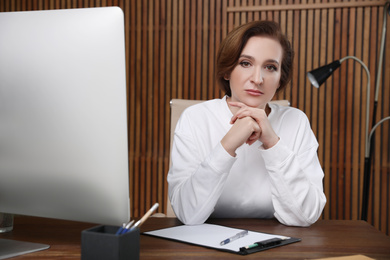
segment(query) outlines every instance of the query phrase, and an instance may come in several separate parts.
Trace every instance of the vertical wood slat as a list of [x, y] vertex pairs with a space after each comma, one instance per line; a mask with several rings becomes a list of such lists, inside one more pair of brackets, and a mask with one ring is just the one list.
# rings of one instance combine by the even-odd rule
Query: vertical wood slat
[[[325, 154], [322, 162], [323, 164], [324, 171], [332, 169], [332, 153], [328, 153], [332, 150], [332, 131], [329, 130], [333, 128], [332, 121], [332, 112], [328, 110], [333, 106], [332, 93], [332, 88], [326, 87], [319, 90], [321, 95], [325, 95], [326, 99], [326, 106], [322, 108], [322, 113], [326, 114], [326, 119], [325, 123], [327, 131], [323, 140], [319, 140], [319, 143], [324, 145], [324, 152]], [[325, 47], [320, 50], [326, 53], [325, 61], [323, 59], [321, 64], [326, 64], [326, 61], [333, 60], [334, 50], [333, 46], [334, 36], [334, 27], [335, 13], [333, 9], [327, 11], [327, 19], [326, 24], [322, 26], [325, 27], [327, 33], [324, 33], [325, 37], [324, 43], [326, 41]], [[332, 188], [332, 178], [331, 174], [325, 174], [324, 179], [324, 190], [327, 197], [327, 204], [324, 210], [324, 216], [327, 220], [331, 218], [331, 208], [333, 195]], [[334, 3], [334, 0], [329, 1]]]
[[[313, 29], [312, 34], [314, 39], [313, 46], [313, 55], [311, 64], [308, 64], [308, 68], [312, 66], [317, 67], [320, 65], [319, 61], [321, 57], [321, 53], [319, 49], [321, 47], [320, 42], [321, 42], [320, 37], [321, 28], [320, 25], [321, 14], [321, 10], [313, 10]], [[323, 122], [322, 114], [317, 113], [319, 109], [323, 104], [323, 99], [319, 99], [318, 91], [313, 90], [310, 101], [310, 105], [312, 108], [313, 119], [311, 119], [313, 132], [316, 133], [317, 138], [322, 139], [323, 133], [323, 129], [318, 125]], [[323, 156], [320, 149], [318, 152], [318, 156], [321, 158]], [[314, 3], [319, 3], [319, 0], [315, 0]], [[310, 87], [310, 83], [306, 80], [307, 83]], [[318, 101], [318, 106], [314, 105]]]
[[196, 1], [196, 9], [195, 7], [196, 12], [194, 16], [196, 21], [195, 26], [195, 46], [193, 47], [196, 51], [194, 62], [195, 63], [194, 67], [195, 71], [195, 83], [194, 87], [195, 93], [194, 99], [202, 99], [202, 87], [201, 82], [202, 62], [201, 55], [203, 46], [202, 45], [202, 11], [202, 5], [204, 1]]
[[[158, 140], [158, 135], [155, 130], [158, 125], [158, 118], [154, 117], [156, 109], [155, 96], [149, 93], [155, 93], [156, 89], [154, 83], [153, 76], [154, 62], [154, 26], [153, 19], [154, 1], [148, 1], [148, 6], [146, 11], [147, 15], [147, 43], [148, 48], [147, 53], [147, 73], [148, 104], [147, 124], [148, 122], [148, 132], [147, 139], [150, 140]], [[152, 205], [152, 201], [157, 201], [156, 190], [157, 188], [155, 180], [157, 179], [156, 175], [157, 167], [157, 148], [158, 142], [151, 142], [149, 140], [147, 149], [148, 166], [146, 187], [148, 187], [146, 193], [146, 209], [149, 209]], [[157, 126], [155, 127], [149, 127], [151, 126]]]
[[184, 21], [183, 30], [185, 30], [184, 35], [184, 39], [183, 43], [184, 49], [183, 66], [183, 82], [181, 86], [183, 89], [183, 94], [182, 96], [178, 96], [178, 98], [188, 98], [189, 96], [189, 88], [184, 86], [188, 86], [189, 82], [188, 83], [189, 75], [189, 70], [184, 69], [189, 67], [190, 55], [189, 57], [190, 51], [190, 43], [189, 45], [190, 39], [190, 32], [189, 30], [190, 26], [190, 22], [191, 16], [189, 15], [190, 13], [190, 7], [191, 7], [188, 1], [185, 1], [185, 17]]
[[[344, 203], [342, 211], [341, 218], [346, 218], [350, 219], [351, 211], [351, 169], [351, 159], [353, 151], [347, 147], [352, 147], [351, 137], [352, 135], [346, 133], [352, 133], [352, 115], [347, 111], [352, 111], [353, 95], [354, 91], [354, 87], [358, 86], [358, 84], [353, 84], [352, 80], [347, 80], [353, 77], [354, 68], [360, 69], [358, 64], [351, 60], [351, 62], [345, 66], [344, 84], [345, 102], [343, 106], [345, 116], [343, 121], [343, 126], [342, 126], [345, 131], [343, 157], [340, 161], [344, 161], [343, 173], [344, 185]], [[344, 19], [346, 25], [344, 26], [343, 31], [349, 31], [351, 37], [346, 37], [344, 47], [345, 45], [345, 57], [350, 53], [354, 53], [354, 38], [355, 24], [354, 22], [355, 8], [351, 8], [348, 10], [344, 11], [343, 15]]]
[[[297, 58], [299, 62], [298, 67], [298, 74], [296, 74], [298, 79], [298, 83], [297, 86], [302, 86], [297, 94], [298, 94], [298, 102], [297, 104], [293, 104], [293, 106], [297, 106], [298, 108], [303, 109], [304, 107], [305, 92], [306, 88], [304, 88], [304, 83], [300, 80], [305, 78], [306, 72], [304, 64], [305, 64], [306, 58], [306, 54], [302, 55], [297, 55]], [[299, 43], [299, 47], [296, 51], [297, 54], [300, 53], [304, 53], [307, 48], [306, 36], [307, 30], [307, 10], [303, 10], [299, 15], [300, 21], [300, 25], [299, 36], [300, 40]], [[303, 4], [308, 3], [306, 2], [308, 1], [304, 0], [302, 2]]]
[[[345, 151], [345, 158], [344, 177], [345, 181], [344, 188], [345, 192], [344, 199], [345, 201], [343, 211], [343, 218], [351, 219], [351, 199], [352, 191], [351, 187], [352, 175], [352, 162], [351, 158], [353, 153], [352, 150], [347, 148]], [[344, 88], [346, 93], [345, 111], [352, 111], [353, 108], [354, 86], [353, 82], [348, 78], [353, 78], [354, 66], [348, 66], [346, 73], [346, 87]], [[355, 8], [351, 8], [349, 17], [347, 17], [346, 21], [348, 24], [347, 30], [351, 32], [350, 36], [346, 45], [347, 51], [346, 53], [353, 53], [354, 51], [355, 27]], [[346, 129], [346, 133], [351, 133], [353, 125], [352, 116], [347, 116], [344, 121], [345, 123], [344, 128]], [[352, 147], [352, 135], [346, 135], [345, 140], [345, 147]]]
[[[306, 79], [306, 72], [308, 67], [311, 66], [313, 57], [313, 44], [314, 37], [306, 37], [306, 35], [305, 34], [306, 51], [305, 63], [301, 65], [303, 65], [300, 70], [302, 74], [302, 79]], [[304, 86], [305, 93], [303, 102], [304, 106], [300, 108], [303, 110], [308, 112], [306, 112], [306, 113], [311, 123], [313, 120], [312, 113], [312, 109], [309, 107], [311, 103], [312, 86], [309, 85], [311, 84], [307, 84], [307, 80], [304, 80], [302, 86]], [[307, 29], [306, 33], [309, 35], [313, 35], [314, 33], [314, 29], [313, 27], [314, 23], [314, 19], [313, 14], [314, 16], [314, 10], [308, 10], [307, 13], [307, 18], [306, 25]], [[313, 3], [313, 0], [308, 0], [308, 3], [311, 4]]]
[[[372, 197], [374, 198], [373, 202], [374, 212], [380, 212], [381, 198], [380, 199], [381, 187], [381, 179], [380, 170], [378, 171], [380, 168], [381, 156], [375, 156], [374, 155], [381, 155], [380, 147], [374, 147], [374, 149], [372, 162], [373, 166], [373, 182], [377, 187], [373, 193]], [[369, 42], [370, 46], [374, 46], [376, 47], [370, 48], [369, 57], [368, 57], [371, 67], [375, 67], [377, 63], [377, 57], [376, 53], [379, 53], [378, 42], [380, 42], [380, 38], [376, 37], [376, 35], [370, 33]], [[378, 30], [376, 20], [377, 22], [379, 14], [377, 6], [370, 9], [370, 22], [371, 26], [370, 30], [376, 32], [380, 35]], [[373, 222], [379, 224], [380, 224], [381, 218], [380, 214], [373, 214], [374, 218]], [[373, 76], [371, 79], [371, 86], [375, 86], [376, 77]], [[378, 128], [378, 134], [381, 134], [381, 130]], [[373, 98], [376, 92], [372, 91]], [[372, 113], [370, 113], [371, 116], [370, 121], [370, 125], [372, 118]]]
[[[165, 43], [166, 39], [166, 27], [165, 29], [166, 24], [161, 22], [166, 20], [166, 13], [165, 2], [161, 1], [160, 4], [161, 8], [160, 9], [160, 21], [156, 21], [160, 25], [159, 32], [161, 38], [159, 43], [160, 47], [160, 52], [159, 50], [160, 58], [160, 79], [159, 88], [161, 89], [160, 93], [160, 98], [161, 102], [159, 108], [161, 110], [160, 115], [164, 115], [160, 118], [164, 121], [165, 127], [158, 130], [164, 129], [164, 140], [168, 140], [169, 140], [170, 136], [169, 131], [170, 130], [169, 123], [167, 123], [167, 117], [168, 119], [170, 114], [169, 105], [169, 100], [170, 96], [165, 94], [166, 90], [165, 83], [165, 51], [164, 51], [166, 47]], [[167, 141], [164, 142], [164, 147], [162, 147], [163, 151], [161, 158], [163, 158], [164, 164], [163, 182], [164, 184], [162, 190], [159, 190], [159, 192], [163, 191], [164, 195], [163, 202], [164, 200], [163, 206], [159, 210], [161, 213], [166, 207], [166, 200], [168, 193], [166, 187], [166, 175], [168, 171], [169, 167], [168, 158], [169, 154], [166, 156], [166, 147], [169, 147]]]
[[[357, 220], [360, 207], [361, 200], [358, 198], [360, 193], [360, 186], [361, 180], [359, 172], [360, 165], [359, 164], [359, 159], [362, 153], [355, 152], [352, 157], [353, 163], [353, 184], [352, 207], [352, 218]], [[354, 93], [354, 106], [353, 110], [358, 112], [361, 108], [361, 103], [357, 101], [361, 99], [361, 92], [357, 89]], [[354, 131], [353, 148], [355, 151], [359, 149], [360, 137], [357, 131]], [[357, 23], [356, 27], [356, 31], [355, 35], [356, 39], [362, 39], [362, 33], [363, 29], [361, 23]], [[354, 121], [354, 129], [360, 129], [360, 123], [361, 119], [359, 113], [355, 113], [353, 121]], [[362, 21], [362, 14], [363, 8], [357, 8], [356, 13], [356, 21]], [[361, 41], [355, 41], [355, 53], [361, 53], [362, 49]], [[354, 82], [361, 82], [361, 70], [355, 70]]]
[[[331, 113], [325, 113], [326, 109], [327, 108], [331, 107], [331, 88], [321, 88], [319, 91], [319, 95], [325, 98], [324, 106], [322, 106], [320, 112], [324, 117], [324, 130], [325, 134], [323, 139], [319, 139], [319, 143], [323, 145], [323, 149], [324, 156], [319, 158], [322, 163], [324, 169], [330, 169], [330, 164], [331, 164], [329, 151], [331, 151], [331, 132], [325, 130], [331, 128]], [[325, 37], [322, 41], [323, 45], [321, 47], [321, 58], [319, 66], [326, 63], [326, 60], [331, 60], [333, 53], [333, 48], [331, 48], [331, 44], [329, 44], [333, 42], [333, 31], [334, 11], [330, 10], [323, 10], [322, 15], [322, 35]], [[330, 218], [329, 204], [329, 194], [331, 194], [330, 183], [330, 174], [325, 174], [324, 179], [324, 191], [327, 196], [328, 203], [325, 207], [323, 216], [324, 215], [325, 220]]]
[[[134, 37], [130, 33], [130, 28], [125, 26], [125, 46], [127, 55], [126, 56], [126, 70], [127, 86], [128, 84], [127, 91], [127, 104], [128, 116], [127, 118], [128, 122], [128, 126], [134, 124], [134, 117], [131, 111], [135, 111], [134, 106], [135, 102], [134, 101], [134, 90], [135, 90], [133, 81], [131, 79], [132, 75], [131, 71], [132, 71], [134, 67], [134, 63], [130, 58], [130, 54], [133, 50], [133, 46], [132, 41], [129, 40]], [[132, 128], [128, 127], [129, 131], [128, 137], [129, 161], [129, 190], [130, 194], [136, 194], [133, 188], [134, 172], [134, 161], [130, 159], [134, 157], [133, 149], [134, 139], [135, 136]], [[129, 14], [131, 9], [130, 4], [126, 4], [124, 11], [125, 13]], [[125, 24], [131, 24], [130, 19], [130, 14], [125, 17]], [[132, 200], [130, 206], [131, 210], [131, 214], [134, 214], [134, 205]]]
[[208, 62], [209, 64], [208, 56], [209, 58], [209, 53], [211, 46], [208, 35], [209, 35], [212, 28], [210, 25], [209, 21], [210, 17], [210, 5], [209, 0], [205, 0], [204, 2], [203, 0], [202, 15], [202, 33], [203, 31], [202, 38], [202, 71], [201, 75], [202, 93], [201, 99], [205, 100], [206, 99], [208, 98], [208, 91], [209, 87], [208, 84], [209, 74], [208, 76], [209, 69]]
[[[336, 213], [337, 218], [344, 218], [345, 202], [345, 141], [346, 135], [345, 130], [346, 111], [345, 106], [347, 97], [346, 86], [338, 88], [339, 93], [339, 97], [338, 104], [339, 102], [338, 112], [338, 141], [337, 139], [339, 145], [338, 150], [338, 163], [337, 172], [338, 196], [337, 215]], [[340, 18], [340, 57], [344, 57], [347, 56], [348, 51], [347, 49], [348, 43], [348, 39], [347, 35], [343, 32], [348, 30], [348, 17], [345, 9], [341, 9], [339, 12]], [[353, 64], [353, 60], [348, 60], [346, 64], [338, 69], [339, 75], [339, 82], [340, 86], [345, 86], [347, 82], [346, 74], [348, 65]]]
[[[278, 21], [291, 40], [295, 52], [294, 75], [290, 88], [277, 96], [289, 99], [292, 105], [301, 109], [308, 115], [320, 145], [319, 157], [325, 173], [324, 188], [328, 201], [323, 214], [324, 219], [357, 219], [360, 215], [362, 174], [364, 165], [364, 141], [365, 94], [366, 76], [360, 65], [352, 61], [346, 61], [320, 89], [312, 89], [306, 77], [306, 71], [347, 55], [355, 55], [367, 64], [371, 73], [371, 85], [375, 85], [375, 78], [379, 49], [379, 40], [383, 18], [383, 6], [356, 6], [316, 9], [282, 9], [287, 5], [297, 6], [304, 5], [340, 4], [340, 0], [278, 0], [273, 3], [274, 9], [235, 12], [229, 10], [244, 3], [247, 7], [270, 7], [267, 0], [216, 0], [186, 1], [174, 0], [123, 1], [100, 0], [95, 1], [59, 0], [43, 1], [4, 0], [0, 5], [0, 11], [14, 11], [120, 5], [125, 14], [127, 80], [128, 84], [129, 154], [129, 174], [132, 216], [136, 217], [142, 215], [152, 203], [157, 201], [162, 205], [158, 211], [164, 212], [167, 193], [166, 175], [169, 167], [169, 121], [170, 115], [169, 100], [173, 98], [208, 99], [222, 95], [213, 78], [215, 57], [219, 44], [229, 30], [247, 21], [259, 19], [270, 19]], [[389, 123], [385, 123], [375, 133], [372, 187], [370, 195], [369, 222], [389, 235], [389, 185]], [[390, 114], [389, 100], [390, 96], [390, 36], [387, 32], [381, 91], [376, 121]]]
[[153, 16], [154, 10], [160, 10], [160, 2], [158, 1], [154, 3], [154, 8], [152, 8], [149, 14], [152, 34], [153, 40], [150, 47], [151, 55], [154, 55], [150, 65], [153, 66], [153, 72], [151, 78], [150, 78], [153, 83], [153, 93], [157, 93], [157, 95], [153, 95], [153, 107], [154, 105], [153, 113], [154, 117], [153, 130], [153, 140], [157, 140], [153, 142], [154, 146], [153, 155], [153, 161], [154, 167], [152, 181], [154, 184], [152, 188], [153, 195], [150, 202], [157, 202], [161, 205], [164, 205], [164, 193], [157, 191], [162, 191], [164, 183], [162, 180], [161, 176], [164, 176], [164, 172], [162, 156], [164, 152], [164, 131], [160, 131], [159, 129], [164, 129], [164, 121], [162, 120], [163, 116], [160, 116], [160, 110], [163, 111], [165, 110], [160, 108], [160, 104], [164, 104], [161, 100], [160, 96], [163, 96], [159, 93], [162, 92], [159, 87], [159, 43], [159, 23], [160, 14], [155, 12]]

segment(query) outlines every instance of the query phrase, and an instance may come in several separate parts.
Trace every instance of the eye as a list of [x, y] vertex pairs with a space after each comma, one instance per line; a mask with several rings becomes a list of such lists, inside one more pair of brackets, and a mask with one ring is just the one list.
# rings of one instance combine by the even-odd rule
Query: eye
[[251, 66], [251, 63], [247, 61], [242, 61], [238, 63], [243, 67], [246, 68]]
[[270, 71], [276, 71], [279, 69], [274, 65], [266, 65], [265, 68]]

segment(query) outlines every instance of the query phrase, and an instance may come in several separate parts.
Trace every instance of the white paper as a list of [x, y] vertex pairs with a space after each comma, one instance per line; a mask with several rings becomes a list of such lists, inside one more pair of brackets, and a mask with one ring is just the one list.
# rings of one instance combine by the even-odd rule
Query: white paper
[[164, 238], [176, 240], [218, 249], [232, 250], [238, 253], [240, 248], [250, 245], [256, 242], [262, 241], [273, 238], [289, 239], [287, 237], [283, 236], [250, 231], [249, 230], [247, 235], [222, 246], [219, 244], [224, 240], [235, 235], [244, 230], [211, 224], [202, 224], [200, 225], [185, 225], [168, 228], [146, 232], [144, 234], [156, 236]]

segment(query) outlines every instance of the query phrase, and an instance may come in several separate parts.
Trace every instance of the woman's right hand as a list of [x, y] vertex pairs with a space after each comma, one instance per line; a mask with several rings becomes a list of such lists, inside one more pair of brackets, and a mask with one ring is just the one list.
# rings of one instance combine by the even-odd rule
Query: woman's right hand
[[254, 143], [254, 142], [260, 138], [261, 130], [257, 122], [251, 117], [245, 117], [236, 120], [231, 128], [223, 138], [222, 137], [221, 143], [224, 148], [230, 155], [235, 156], [236, 154], [235, 152], [237, 148], [246, 143], [250, 145]]

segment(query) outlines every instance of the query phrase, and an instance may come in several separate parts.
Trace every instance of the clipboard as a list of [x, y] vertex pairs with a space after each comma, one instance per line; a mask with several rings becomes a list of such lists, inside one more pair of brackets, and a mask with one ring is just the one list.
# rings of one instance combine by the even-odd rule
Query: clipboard
[[171, 240], [215, 249], [222, 251], [243, 255], [250, 254], [285, 245], [301, 241], [301, 238], [288, 237], [284, 236], [253, 231], [248, 231], [248, 235], [242, 237], [224, 245], [219, 244], [224, 240], [244, 230], [213, 224], [202, 224], [200, 225], [184, 225], [161, 229], [141, 233], [144, 235], [148, 235]]

